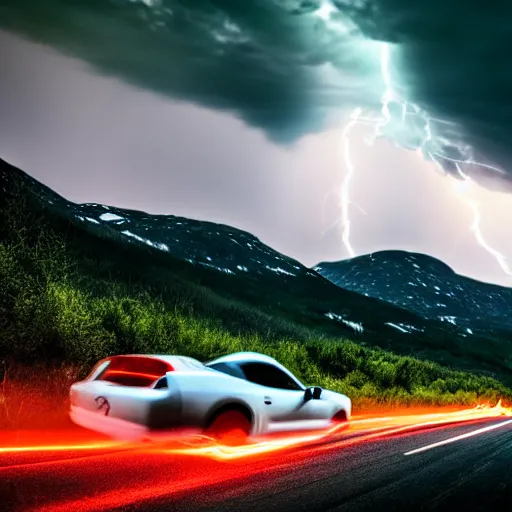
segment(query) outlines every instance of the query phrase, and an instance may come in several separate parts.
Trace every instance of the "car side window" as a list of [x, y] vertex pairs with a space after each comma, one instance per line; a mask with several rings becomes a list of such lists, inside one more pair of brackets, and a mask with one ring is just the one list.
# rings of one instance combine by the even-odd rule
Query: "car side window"
[[225, 363], [221, 362], [219, 363], [207, 364], [208, 367], [221, 372], [238, 378], [245, 379], [245, 375], [237, 365], [230, 363]]
[[115, 384], [126, 386], [141, 387], [147, 387], [151, 386], [164, 375], [168, 369], [168, 365], [163, 361], [149, 357], [142, 356], [120, 355], [112, 358], [107, 368], [99, 375], [97, 379]]
[[154, 389], [159, 389], [168, 388], [168, 381], [166, 375], [159, 380], [157, 382], [154, 387]]
[[302, 390], [302, 388], [287, 374], [278, 368], [270, 364], [254, 362], [255, 363], [244, 363], [240, 365], [248, 381], [267, 387], [290, 390]]

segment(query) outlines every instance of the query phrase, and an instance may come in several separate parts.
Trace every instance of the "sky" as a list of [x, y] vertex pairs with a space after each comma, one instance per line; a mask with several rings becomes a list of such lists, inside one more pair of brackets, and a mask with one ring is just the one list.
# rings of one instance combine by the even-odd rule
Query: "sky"
[[[92, 73], [85, 64], [50, 49], [4, 32], [0, 34], [0, 46], [11, 49], [0, 56], [0, 112], [0, 156], [18, 166], [71, 201], [101, 203], [162, 214], [171, 214], [229, 224], [253, 233], [270, 246], [311, 266], [321, 261], [343, 259], [349, 256], [341, 236], [340, 215], [339, 190], [347, 171], [343, 158], [342, 129], [348, 113], [342, 109], [325, 132], [305, 135], [292, 146], [285, 147], [266, 138], [263, 133], [231, 115], [168, 98]], [[362, 125], [352, 132], [351, 152], [356, 171], [350, 184], [351, 243], [357, 255], [384, 249], [402, 249], [428, 253], [450, 264], [457, 272], [506, 285], [511, 283], [490, 254], [478, 246], [470, 229], [473, 220], [471, 208], [459, 201], [454, 185], [461, 182], [440, 173], [416, 153], [397, 148], [383, 139], [370, 148], [363, 141], [372, 130]], [[498, 219], [512, 214], [511, 197], [476, 186], [467, 196], [481, 202], [483, 233], [501, 251], [512, 255], [512, 242], [505, 227], [496, 228]]]
[[[73, 201], [101, 203], [226, 223], [250, 231], [267, 244], [309, 265], [350, 256], [343, 242], [339, 192], [348, 169], [341, 133], [355, 106], [374, 113], [385, 113], [382, 132], [386, 137], [369, 146], [365, 141], [376, 129], [361, 123], [350, 134], [350, 152], [354, 169], [350, 185], [350, 242], [356, 255], [384, 249], [404, 249], [434, 255], [462, 274], [510, 286], [512, 280], [500, 266], [496, 251], [512, 256], [506, 221], [512, 212], [508, 145], [512, 75], [503, 52], [510, 37], [507, 6], [488, 7], [456, 0], [448, 2], [387, 0], [351, 2], [346, 0], [264, 0], [243, 2], [228, 0], [49, 0], [41, 4], [30, 0], [1, 0], [0, 9], [0, 155]], [[478, 201], [483, 240], [470, 230], [475, 216], [468, 201]]]

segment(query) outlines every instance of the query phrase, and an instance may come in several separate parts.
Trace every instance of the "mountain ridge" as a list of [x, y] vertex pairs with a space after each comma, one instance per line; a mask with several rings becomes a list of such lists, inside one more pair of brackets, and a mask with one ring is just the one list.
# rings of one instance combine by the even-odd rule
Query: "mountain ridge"
[[347, 260], [320, 263], [313, 268], [336, 285], [376, 298], [392, 303], [427, 318], [451, 322], [471, 331], [488, 331], [492, 328], [512, 330], [512, 288], [482, 281], [458, 274], [443, 262], [431, 256], [408, 251], [395, 251], [389, 250], [376, 252]]

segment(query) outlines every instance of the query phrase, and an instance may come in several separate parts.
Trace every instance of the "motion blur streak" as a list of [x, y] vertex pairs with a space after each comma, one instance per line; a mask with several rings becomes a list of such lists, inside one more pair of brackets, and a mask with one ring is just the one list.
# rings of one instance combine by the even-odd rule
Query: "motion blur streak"
[[404, 453], [406, 456], [419, 453], [438, 447], [471, 437], [482, 434], [489, 431], [504, 427], [510, 424], [512, 424], [512, 420], [508, 420], [508, 421], [494, 425], [482, 428], [472, 432], [453, 437], [440, 442], [435, 443]]
[[[346, 434], [362, 434], [353, 439], [343, 439], [336, 443], [337, 447], [352, 445], [384, 436], [388, 436], [426, 427], [456, 422], [465, 422], [501, 416], [512, 416], [512, 408], [504, 407], [500, 401], [493, 407], [481, 405], [471, 409], [446, 413], [437, 413], [410, 415], [401, 415], [383, 418], [368, 418], [354, 419], [347, 425], [336, 426], [326, 431], [319, 433], [310, 433], [303, 435], [292, 435], [277, 439], [266, 440], [243, 446], [231, 447], [218, 444], [207, 438], [203, 438], [209, 445], [198, 447], [171, 449], [165, 451], [169, 454], [201, 456], [223, 461], [264, 454], [306, 445], [319, 441], [333, 439], [341, 433]], [[327, 447], [332, 450], [332, 443]]]
[[101, 442], [78, 444], [64, 444], [60, 445], [56, 444], [37, 446], [38, 445], [30, 446], [22, 446], [0, 447], [0, 454], [17, 453], [41, 452], [76, 451], [80, 451], [85, 450], [89, 451], [98, 450], [105, 450], [125, 446], [125, 443], [107, 442]]
[[[451, 425], [470, 425], [474, 423], [504, 416], [512, 417], [512, 409], [503, 406], [501, 402], [492, 407], [487, 404], [464, 410], [425, 409], [394, 411], [391, 415], [357, 415], [348, 423], [324, 433], [305, 433], [258, 440], [248, 445], [236, 447], [221, 446], [204, 436], [188, 438], [169, 438], [160, 442], [119, 444], [104, 442], [83, 430], [68, 431], [66, 442], [57, 442], [67, 435], [63, 431], [48, 432], [41, 452], [31, 443], [27, 451], [20, 450], [21, 444], [13, 449], [6, 448], [0, 454], [0, 494], [7, 492], [14, 510], [61, 511], [65, 512], [119, 509], [128, 505], [175, 496], [218, 484], [235, 484], [271, 470], [282, 472], [296, 471], [299, 464], [308, 463], [315, 457], [341, 451], [349, 447], [363, 446], [374, 441], [400, 440], [403, 435], [435, 427], [445, 428]], [[91, 453], [84, 451], [73, 453], [73, 447], [87, 445], [85, 435], [90, 436]], [[10, 432], [0, 432], [0, 445], [6, 446], [1, 436], [9, 436]], [[106, 448], [103, 453], [93, 449], [101, 447]], [[72, 435], [81, 442], [72, 443]], [[55, 453], [50, 452], [52, 443]]]
[[[349, 443], [358, 442], [378, 436], [391, 434], [433, 425], [457, 422], [463, 422], [505, 416], [512, 416], [512, 408], [503, 406], [501, 400], [495, 406], [481, 405], [469, 409], [447, 412], [435, 412], [424, 410], [413, 415], [407, 411], [391, 416], [355, 416], [350, 422], [333, 427], [326, 431], [291, 434], [261, 440], [242, 446], [231, 447], [219, 444], [207, 436], [195, 436], [191, 438], [170, 437], [162, 443], [142, 444], [121, 442], [112, 440], [75, 443], [55, 443], [40, 445], [33, 444], [25, 446], [8, 446], [0, 447], [0, 455], [4, 454], [50, 452], [63, 452], [125, 449], [130, 448], [143, 451], [157, 451], [161, 453], [180, 455], [205, 456], [217, 460], [231, 460], [296, 447], [345, 435], [359, 434], [357, 438], [348, 440]], [[170, 441], [177, 447], [167, 447]], [[62, 434], [56, 433], [56, 438]]]

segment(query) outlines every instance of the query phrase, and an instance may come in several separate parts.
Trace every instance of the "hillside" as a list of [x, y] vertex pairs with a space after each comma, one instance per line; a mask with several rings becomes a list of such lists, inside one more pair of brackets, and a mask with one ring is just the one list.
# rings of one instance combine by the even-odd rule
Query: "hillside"
[[[307, 327], [317, 328], [326, 333], [355, 337], [364, 341], [384, 344], [394, 342], [403, 327], [433, 338], [455, 333], [455, 329], [445, 328], [436, 322], [430, 322], [402, 309], [348, 290], [341, 290], [316, 272], [265, 245], [252, 235], [229, 226], [168, 215], [160, 216], [95, 204], [73, 204], [21, 172], [3, 163], [0, 174], [6, 192], [17, 186], [22, 192], [30, 191], [31, 211], [43, 208], [37, 214], [59, 231], [66, 233], [66, 241], [76, 252], [77, 259], [82, 264], [88, 261], [87, 256], [100, 258], [101, 265], [94, 270], [102, 276], [129, 275], [132, 283], [141, 283], [166, 293], [167, 281], [161, 278], [162, 272], [182, 277], [199, 285], [205, 286], [227, 298], [244, 301], [271, 315], [283, 316]], [[146, 261], [141, 268], [138, 264], [141, 259]]]
[[[258, 350], [274, 355], [307, 382], [316, 382], [351, 394], [355, 398], [397, 403], [473, 403], [478, 396], [508, 396], [510, 392], [491, 376], [510, 384], [510, 374], [499, 345], [486, 338], [465, 337], [456, 326], [427, 318], [374, 298], [337, 287], [313, 270], [275, 251], [250, 234], [228, 226], [171, 216], [158, 216], [101, 205], [71, 203], [9, 164], [0, 161], [0, 355], [3, 359], [28, 363], [51, 361], [83, 364], [84, 368], [104, 354], [134, 352], [180, 352], [203, 360], [234, 350]], [[485, 376], [473, 376], [457, 370], [469, 370]]]
[[441, 261], [427, 255], [400, 251], [383, 251], [342, 261], [319, 263], [314, 269], [335, 284], [345, 289], [355, 291], [370, 297], [378, 298], [419, 315], [423, 318], [442, 321], [458, 327], [469, 336], [475, 335], [490, 336], [494, 334], [511, 338], [512, 328], [512, 289], [475, 280], [458, 274]]

